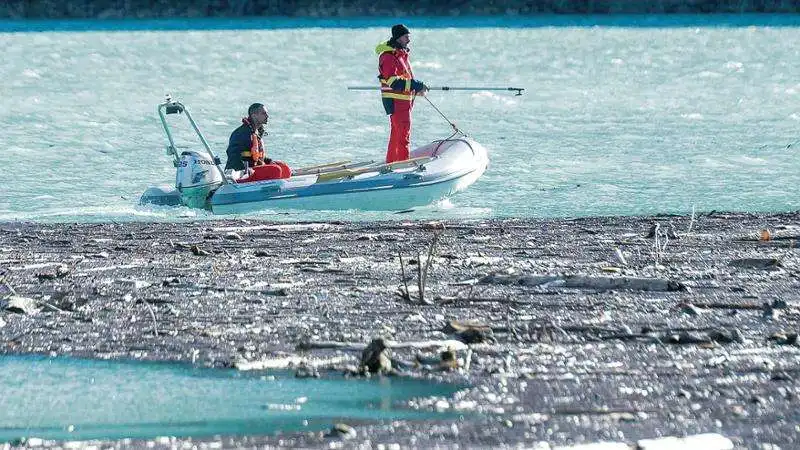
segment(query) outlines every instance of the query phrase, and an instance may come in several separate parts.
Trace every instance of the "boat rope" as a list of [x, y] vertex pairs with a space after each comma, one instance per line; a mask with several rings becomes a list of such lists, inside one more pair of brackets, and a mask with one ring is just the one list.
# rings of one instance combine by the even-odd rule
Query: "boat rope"
[[460, 134], [467, 136], [464, 132], [460, 130], [457, 126], [444, 115], [441, 111], [427, 96], [423, 96], [432, 107], [446, 120], [453, 129], [455, 132], [453, 135], [461, 133]]
[[440, 141], [437, 145], [433, 152], [431, 154], [432, 157], [438, 156], [437, 155], [442, 145], [446, 142], [450, 140], [458, 134], [461, 132], [457, 130], [450, 135], [450, 136], [445, 139]]

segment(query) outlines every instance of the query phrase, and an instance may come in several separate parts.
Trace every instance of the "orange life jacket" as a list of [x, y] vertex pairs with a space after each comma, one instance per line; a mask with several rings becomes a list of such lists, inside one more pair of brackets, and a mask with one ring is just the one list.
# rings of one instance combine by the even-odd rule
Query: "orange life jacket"
[[265, 152], [263, 148], [263, 142], [255, 131], [251, 135], [251, 140], [250, 155], [254, 162], [263, 162], [265, 158]]
[[245, 124], [250, 126], [251, 130], [251, 144], [249, 149], [242, 151], [241, 155], [243, 159], [250, 159], [253, 161], [253, 165], [258, 165], [263, 164], [266, 156], [266, 154], [259, 130], [253, 128], [249, 118], [243, 118], [242, 121]]

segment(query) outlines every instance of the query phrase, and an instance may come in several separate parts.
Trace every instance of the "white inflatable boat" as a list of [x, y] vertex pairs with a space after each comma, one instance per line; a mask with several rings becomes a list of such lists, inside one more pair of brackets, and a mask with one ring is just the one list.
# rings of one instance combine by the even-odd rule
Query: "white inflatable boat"
[[[168, 140], [167, 153], [172, 156], [177, 170], [175, 187], [152, 187], [146, 190], [139, 201], [143, 204], [182, 206], [208, 209], [217, 214], [230, 214], [269, 209], [358, 210], [404, 210], [430, 204], [448, 197], [466, 188], [477, 180], [487, 168], [488, 156], [485, 148], [473, 140], [464, 136], [433, 142], [412, 151], [410, 160], [385, 165], [371, 161], [354, 163], [343, 161], [292, 170], [291, 178], [248, 182], [237, 182], [234, 175], [223, 171], [218, 157], [214, 156], [207, 142], [184, 105], [169, 98], [157, 108]], [[184, 150], [178, 153], [166, 117], [170, 114], [185, 114], [203, 146], [203, 151]]]

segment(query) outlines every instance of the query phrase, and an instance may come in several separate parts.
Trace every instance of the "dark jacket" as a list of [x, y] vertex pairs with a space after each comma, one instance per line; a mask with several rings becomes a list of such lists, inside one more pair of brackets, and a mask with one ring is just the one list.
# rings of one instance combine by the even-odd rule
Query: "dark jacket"
[[250, 137], [253, 133], [249, 125], [243, 123], [240, 127], [236, 129], [231, 133], [231, 137], [228, 141], [228, 149], [226, 152], [228, 155], [228, 160], [225, 164], [225, 169], [244, 170], [244, 162], [242, 159], [242, 152], [250, 152]]
[[[225, 169], [243, 170], [245, 161], [250, 168], [256, 164], [251, 155], [251, 146], [252, 142], [251, 137], [254, 132], [249, 124], [244, 123], [234, 130], [231, 135], [229, 140], [229, 144], [226, 152], [227, 158]], [[261, 127], [256, 132], [260, 140], [265, 130]]]

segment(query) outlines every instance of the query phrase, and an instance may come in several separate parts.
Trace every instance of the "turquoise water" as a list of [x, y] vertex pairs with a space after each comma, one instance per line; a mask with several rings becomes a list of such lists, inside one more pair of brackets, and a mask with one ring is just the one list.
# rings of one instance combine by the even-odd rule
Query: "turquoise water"
[[172, 364], [120, 362], [29, 357], [0, 357], [0, 443], [26, 437], [66, 440], [80, 440], [106, 438], [148, 438], [162, 436], [258, 435], [278, 432], [324, 430], [339, 422], [353, 422], [399, 419], [419, 419], [436, 417], [436, 413], [403, 409], [397, 403], [413, 397], [449, 396], [458, 390], [457, 386], [398, 378], [350, 379], [336, 378], [298, 379], [285, 372], [270, 376], [263, 373], [243, 373], [233, 370], [201, 369]]
[[[264, 211], [260, 216], [277, 220], [529, 216], [543, 217], [667, 213], [687, 213], [693, 210], [788, 211], [800, 208], [795, 192], [800, 180], [797, 146], [786, 147], [800, 138], [800, 16], [659, 16], [654, 17], [411, 19], [414, 73], [429, 84], [459, 86], [521, 86], [528, 89], [521, 98], [505, 92], [433, 93], [430, 99], [459, 126], [490, 150], [490, 169], [476, 184], [450, 201], [400, 216], [389, 213]], [[374, 83], [376, 60], [373, 49], [396, 19], [298, 20], [243, 20], [75, 22], [0, 22], [4, 64], [0, 65], [0, 162], [4, 179], [0, 193], [0, 219], [49, 221], [174, 220], [209, 216], [188, 209], [139, 207], [136, 200], [149, 185], [173, 183], [174, 170], [163, 150], [165, 140], [154, 109], [167, 92], [188, 105], [215, 150], [222, 155], [229, 135], [250, 102], [264, 101], [271, 114], [267, 144], [270, 155], [300, 166], [341, 159], [382, 159], [389, 126], [376, 93], [346, 91], [345, 86]], [[423, 102], [415, 108], [412, 144], [421, 144], [449, 135], [449, 125]]]

